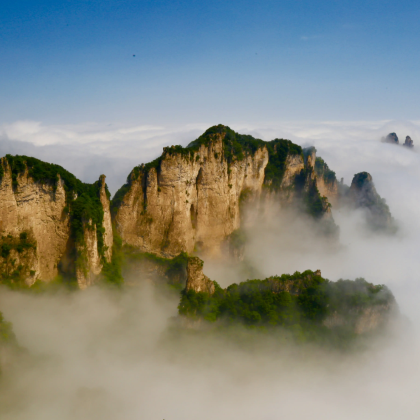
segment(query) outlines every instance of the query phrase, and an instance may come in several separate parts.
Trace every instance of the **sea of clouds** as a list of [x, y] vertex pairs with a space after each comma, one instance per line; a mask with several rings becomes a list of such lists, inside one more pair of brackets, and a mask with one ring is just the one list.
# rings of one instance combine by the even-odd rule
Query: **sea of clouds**
[[[379, 121], [365, 122], [277, 123], [251, 127], [245, 124], [231, 125], [235, 130], [268, 140], [275, 138], [289, 138], [303, 146], [314, 145], [333, 171], [349, 185], [354, 174], [363, 170], [371, 173], [379, 194], [386, 200], [400, 228], [395, 236], [371, 234], [365, 229], [363, 213], [333, 208], [333, 216], [340, 229], [340, 245], [331, 248], [324, 243], [308, 221], [274, 216], [252, 230], [245, 258], [264, 276], [319, 268], [328, 279], [365, 277], [368, 281], [387, 285], [395, 295], [404, 321], [396, 325], [389, 336], [377, 339], [363, 351], [344, 353], [306, 346], [298, 347], [263, 336], [252, 343], [212, 336], [176, 335], [171, 328], [177, 313], [177, 296], [164, 294], [142, 279], [135, 279], [139, 286], [120, 293], [94, 288], [78, 293], [35, 296], [0, 289], [0, 309], [13, 324], [19, 342], [30, 354], [6, 374], [0, 385], [0, 418], [6, 420], [107, 419], [307, 419], [413, 419], [419, 416], [420, 352], [420, 260], [417, 253], [420, 248], [420, 153], [420, 122]], [[104, 172], [113, 193], [122, 184], [133, 166], [157, 157], [164, 146], [174, 144], [186, 145], [212, 124], [183, 127], [101, 127], [94, 125], [75, 127], [47, 127], [37, 123], [19, 122], [1, 127], [0, 154], [24, 154], [60, 164], [86, 182], [92, 182]], [[205, 273], [223, 285], [244, 280], [234, 266], [205, 261]], [[393, 130], [403, 139], [409, 134], [417, 146], [414, 150], [379, 142], [380, 138]]]

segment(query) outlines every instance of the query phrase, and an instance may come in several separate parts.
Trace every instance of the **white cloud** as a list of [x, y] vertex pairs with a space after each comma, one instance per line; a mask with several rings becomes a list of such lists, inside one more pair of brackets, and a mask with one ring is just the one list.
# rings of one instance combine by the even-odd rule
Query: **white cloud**
[[[149, 162], [160, 155], [163, 147], [175, 144], [187, 145], [209, 127], [212, 123], [199, 123], [184, 125], [153, 126], [149, 125], [129, 126], [114, 124], [110, 125], [93, 123], [73, 125], [47, 125], [34, 121], [17, 121], [12, 123], [0, 125], [0, 155], [8, 153], [32, 155], [38, 158], [59, 164], [67, 169], [86, 182], [92, 182], [98, 178], [101, 173], [105, 173], [111, 190], [115, 192], [125, 181], [128, 174], [135, 165]], [[369, 153], [375, 154], [379, 150], [390, 150], [382, 158], [393, 159], [393, 149], [388, 145], [380, 144], [378, 139], [392, 131], [396, 131], [401, 140], [407, 135], [411, 136], [420, 149], [420, 121], [392, 121], [280, 121], [269, 123], [232, 123], [231, 128], [240, 133], [248, 133], [265, 140], [276, 138], [287, 138], [301, 145], [315, 145], [333, 169], [342, 168], [343, 159], [338, 160], [339, 155], [344, 157], [355, 147], [364, 147], [367, 143], [376, 145]], [[367, 148], [362, 159], [367, 159]], [[349, 174], [345, 172], [346, 179]]]

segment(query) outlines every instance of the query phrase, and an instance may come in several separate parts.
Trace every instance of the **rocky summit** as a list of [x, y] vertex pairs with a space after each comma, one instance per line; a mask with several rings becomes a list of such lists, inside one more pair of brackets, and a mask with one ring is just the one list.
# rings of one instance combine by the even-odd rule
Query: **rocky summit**
[[405, 141], [403, 145], [407, 147], [412, 148], [414, 147], [414, 143], [410, 136], [406, 136], [406, 137]]
[[389, 208], [385, 201], [377, 192], [370, 174], [366, 172], [361, 172], [354, 176], [348, 195], [350, 197], [352, 205], [356, 208], [362, 209], [367, 212], [367, 219], [370, 226], [376, 230], [383, 230], [394, 231], [396, 228], [395, 222], [391, 215]]
[[[386, 137], [382, 137], [381, 141], [385, 143], [396, 144], [400, 144], [399, 141], [398, 137], [396, 133], [389, 133]], [[410, 136], [406, 136], [404, 143], [402, 145], [409, 148], [413, 148], [414, 147], [414, 143]]]

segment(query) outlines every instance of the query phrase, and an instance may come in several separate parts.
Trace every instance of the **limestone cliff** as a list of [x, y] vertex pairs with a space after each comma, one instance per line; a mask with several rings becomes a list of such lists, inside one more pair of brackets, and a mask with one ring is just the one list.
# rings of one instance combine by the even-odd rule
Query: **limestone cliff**
[[[165, 148], [161, 157], [149, 164], [136, 167], [129, 176], [127, 184], [117, 192], [112, 204], [116, 227], [124, 243], [144, 251], [171, 258], [183, 251], [190, 253], [196, 250], [215, 255], [221, 254], [221, 245], [241, 224], [241, 207], [245, 201], [256, 207], [263, 206], [265, 201], [275, 198], [285, 206], [309, 194], [311, 198], [303, 201], [313, 208], [308, 211], [317, 217], [330, 213], [328, 202], [322, 199], [316, 187], [316, 177], [306, 174], [312, 169], [305, 161], [301, 147], [287, 140], [278, 139], [268, 142], [237, 134], [227, 127], [214, 126], [186, 148], [175, 146]], [[307, 183], [310, 178], [312, 187]]]
[[76, 276], [82, 286], [81, 268], [84, 278], [100, 271], [100, 259], [110, 260], [112, 250], [112, 236], [109, 205], [104, 178], [92, 185], [82, 183], [58, 165], [47, 164], [36, 159], [24, 156], [12, 156], [8, 155], [0, 160], [0, 218], [1, 250], [0, 267], [2, 281], [11, 282], [25, 281], [29, 286], [37, 280], [50, 281], [60, 273], [66, 276]]

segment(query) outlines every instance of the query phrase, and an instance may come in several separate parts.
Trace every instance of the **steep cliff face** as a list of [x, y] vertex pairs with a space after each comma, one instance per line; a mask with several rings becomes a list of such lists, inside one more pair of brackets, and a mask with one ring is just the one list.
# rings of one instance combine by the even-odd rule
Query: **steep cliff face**
[[[248, 136], [242, 136], [223, 126], [217, 126], [210, 129], [186, 148], [179, 146], [166, 147], [161, 157], [152, 163], [135, 168], [130, 175], [127, 184], [118, 192], [113, 200], [113, 206], [117, 230], [125, 243], [134, 246], [145, 252], [149, 252], [171, 258], [183, 251], [190, 253], [196, 250], [215, 255], [220, 255], [222, 242], [241, 226], [241, 206], [245, 201], [259, 207], [274, 196], [285, 204], [293, 202], [297, 194], [298, 176], [304, 172], [306, 168], [301, 148], [286, 140], [261, 141]], [[324, 205], [323, 212], [328, 213], [329, 207]], [[320, 199], [317, 189], [314, 193]]]
[[317, 187], [321, 195], [327, 197], [329, 202], [334, 206], [337, 202], [338, 198], [338, 184], [335, 172], [330, 169], [325, 161], [321, 157], [316, 157], [314, 163], [314, 168], [317, 178]]
[[248, 156], [241, 161], [236, 161], [228, 166], [224, 157], [222, 136], [218, 135], [208, 146], [202, 145], [190, 154], [177, 153], [174, 149], [166, 148], [158, 168], [153, 167], [148, 170], [141, 168], [140, 173], [131, 173], [130, 188], [117, 212], [116, 219], [118, 231], [125, 242], [141, 249], [145, 252], [152, 252], [167, 256], [174, 256], [183, 251], [192, 252], [196, 245], [206, 250], [215, 250], [224, 238], [239, 227], [240, 220], [239, 207], [241, 192], [246, 191], [257, 195], [261, 193], [264, 176], [264, 169], [268, 160], [267, 150], [258, 149], [253, 156]]
[[109, 206], [109, 198], [106, 193], [105, 178], [92, 185], [82, 183], [61, 167], [23, 156], [8, 156], [0, 160], [0, 212], [1, 256], [0, 260], [1, 280], [14, 283], [22, 281], [31, 286], [36, 280], [50, 281], [60, 273], [64, 275], [73, 276], [83, 285], [82, 277], [87, 277], [100, 272], [102, 258], [109, 261], [112, 250], [112, 231]]
[[[2, 236], [17, 238], [23, 233], [30, 233], [36, 245], [30, 250], [32, 254], [27, 261], [22, 261], [24, 253], [13, 252], [7, 256], [3, 253], [3, 262], [10, 266], [9, 260], [17, 259], [15, 264], [16, 268], [24, 262], [26, 270], [25, 276], [27, 281], [30, 285], [38, 278], [48, 280], [54, 278], [58, 273], [58, 265], [65, 252], [70, 232], [69, 225], [69, 215], [64, 210], [66, 206], [66, 196], [63, 181], [60, 177], [55, 188], [50, 184], [37, 183], [29, 176], [26, 168], [13, 179], [10, 165], [7, 159], [2, 158], [1, 163], [4, 172], [0, 185], [0, 228]], [[11, 267], [8, 271], [13, 271]]]
[[[104, 262], [110, 262], [112, 255], [113, 236], [110, 209], [110, 201], [106, 189], [105, 176], [101, 175], [98, 182], [99, 194], [99, 198], [103, 213], [103, 218], [100, 226], [94, 223], [92, 219], [87, 220], [83, 220], [83, 240], [78, 242], [77, 249], [79, 255], [78, 260], [78, 264], [76, 264], [76, 276], [79, 287], [84, 289], [91, 285], [96, 281], [102, 270]], [[98, 234], [99, 230], [101, 235], [101, 241], [98, 241]]]

